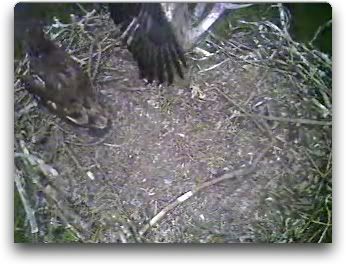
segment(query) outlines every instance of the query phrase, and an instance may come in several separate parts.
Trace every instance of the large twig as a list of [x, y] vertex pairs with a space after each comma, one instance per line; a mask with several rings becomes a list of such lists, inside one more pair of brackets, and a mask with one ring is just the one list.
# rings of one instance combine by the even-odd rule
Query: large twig
[[156, 224], [164, 218], [167, 214], [169, 212], [176, 208], [179, 204], [180, 205], [196, 194], [205, 189], [211, 186], [226, 180], [233, 179], [239, 180], [240, 176], [248, 175], [254, 172], [257, 168], [257, 163], [261, 160], [271, 147], [273, 145], [268, 145], [259, 155], [253, 162], [253, 163], [248, 165], [248, 167], [243, 167], [234, 171], [226, 173], [221, 176], [210, 181], [205, 182], [202, 184], [187, 192], [180, 196], [171, 203], [165, 207], [148, 222], [150, 223], [145, 224], [139, 231], [140, 236], [143, 236], [148, 230], [150, 228]]
[[230, 58], [228, 58], [224, 60], [223, 61], [212, 66], [205, 69], [200, 70], [199, 73], [203, 73], [214, 69], [220, 66], [229, 61], [230, 61]]

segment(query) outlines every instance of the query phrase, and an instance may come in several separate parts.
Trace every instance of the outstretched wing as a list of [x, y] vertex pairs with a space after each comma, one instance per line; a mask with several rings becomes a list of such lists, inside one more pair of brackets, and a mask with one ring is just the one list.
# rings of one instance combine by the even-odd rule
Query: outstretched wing
[[131, 4], [119, 4], [113, 3], [109, 5], [111, 17], [116, 25], [120, 25], [123, 35], [124, 40], [137, 63], [140, 71], [140, 78], [146, 78], [150, 83], [154, 80], [158, 80], [160, 84], [166, 81], [170, 84], [173, 82], [175, 72], [182, 78], [184, 77], [182, 68], [186, 67], [186, 63], [183, 51], [176, 39], [173, 31], [163, 12], [159, 3]]

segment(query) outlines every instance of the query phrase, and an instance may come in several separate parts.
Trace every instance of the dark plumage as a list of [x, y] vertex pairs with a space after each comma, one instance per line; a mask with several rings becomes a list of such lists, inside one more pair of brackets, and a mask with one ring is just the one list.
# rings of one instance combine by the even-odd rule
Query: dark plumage
[[93, 129], [99, 132], [105, 130], [110, 126], [110, 122], [105, 111], [96, 100], [96, 96], [88, 78], [75, 61], [62, 49], [46, 38], [41, 28], [36, 26], [27, 30], [30, 37], [27, 42], [27, 50], [29, 57], [31, 74], [22, 78], [27, 89], [36, 96], [38, 96], [43, 105], [47, 107], [52, 112], [56, 114], [70, 123], [82, 127]]
[[176, 39], [173, 31], [159, 3], [149, 3], [121, 4], [113, 3], [109, 5], [110, 16], [116, 25], [120, 25], [120, 28], [123, 33], [123, 38], [129, 50], [138, 64], [141, 78], [146, 78], [149, 83], [157, 79], [161, 83], [167, 81], [169, 84], [173, 82], [175, 72], [182, 78], [184, 77], [183, 72], [183, 67], [187, 67], [183, 51]]
[[[145, 78], [149, 82], [156, 80], [160, 83], [166, 82], [170, 84], [174, 81], [175, 74], [183, 78], [183, 71], [186, 66], [184, 51], [189, 50], [200, 41], [207, 30], [227, 9], [235, 9], [246, 6], [228, 3], [207, 4], [203, 3], [192, 4], [182, 3], [113, 3], [108, 5], [110, 16], [116, 25], [120, 27], [123, 39], [138, 65], [141, 78]], [[47, 4], [20, 3], [15, 6], [15, 43], [26, 43], [32, 74], [23, 78], [28, 90], [41, 99], [42, 103], [54, 113], [77, 126], [100, 130], [105, 130], [110, 124], [107, 114], [97, 101], [88, 77], [63, 49], [57, 46], [43, 35], [42, 24], [47, 22], [48, 9], [54, 9], [55, 5]]]
[[150, 82], [157, 80], [161, 83], [165, 82], [172, 83], [176, 72], [183, 79], [183, 71], [186, 64], [184, 52], [189, 50], [198, 44], [203, 38], [212, 25], [232, 10], [250, 6], [246, 4], [218, 3], [123, 3], [111, 3], [109, 6], [110, 16], [116, 25], [119, 25], [122, 32], [124, 41], [138, 64], [141, 78], [145, 78]]

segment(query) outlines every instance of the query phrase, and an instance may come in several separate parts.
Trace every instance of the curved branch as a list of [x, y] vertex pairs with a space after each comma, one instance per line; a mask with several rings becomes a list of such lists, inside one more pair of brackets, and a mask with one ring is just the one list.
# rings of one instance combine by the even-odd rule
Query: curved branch
[[261, 160], [271, 147], [271, 145], [268, 145], [253, 162], [254, 163], [247, 165], [250, 167], [243, 167], [234, 171], [225, 173], [221, 176], [210, 181], [205, 182], [202, 184], [178, 197], [171, 203], [165, 207], [157, 214], [146, 224], [139, 230], [139, 235], [142, 236], [153, 226], [163, 219], [165, 215], [184, 202], [204, 189], [228, 179], [239, 179], [239, 177], [253, 173], [257, 168], [257, 163]]

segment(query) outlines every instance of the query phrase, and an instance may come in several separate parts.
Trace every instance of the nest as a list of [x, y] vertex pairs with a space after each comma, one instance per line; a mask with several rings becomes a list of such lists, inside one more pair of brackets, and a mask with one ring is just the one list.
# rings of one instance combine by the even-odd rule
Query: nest
[[82, 17], [71, 16], [71, 22], [65, 25], [57, 19], [45, 29], [48, 36], [67, 50], [73, 59], [77, 61], [88, 75], [100, 98], [114, 116], [114, 129], [101, 139], [93, 139], [40, 108], [33, 97], [23, 88], [20, 77], [31, 71], [26, 57], [15, 63], [15, 146], [16, 222], [15, 229], [26, 241], [49, 242], [115, 243], [140, 242], [205, 242], [209, 243], [254, 242], [327, 242], [331, 237], [331, 127], [332, 123], [331, 80], [332, 59], [313, 47], [292, 40], [289, 33], [289, 13], [280, 5], [274, 7], [280, 18], [279, 26], [267, 20], [255, 22], [239, 21], [237, 27], [230, 27], [228, 35], [221, 37], [215, 33], [210, 33], [205, 41], [187, 55], [191, 67], [186, 84], [167, 86], [144, 85], [138, 78], [136, 64], [119, 40], [119, 31], [110, 20], [106, 12], [86, 11]]

